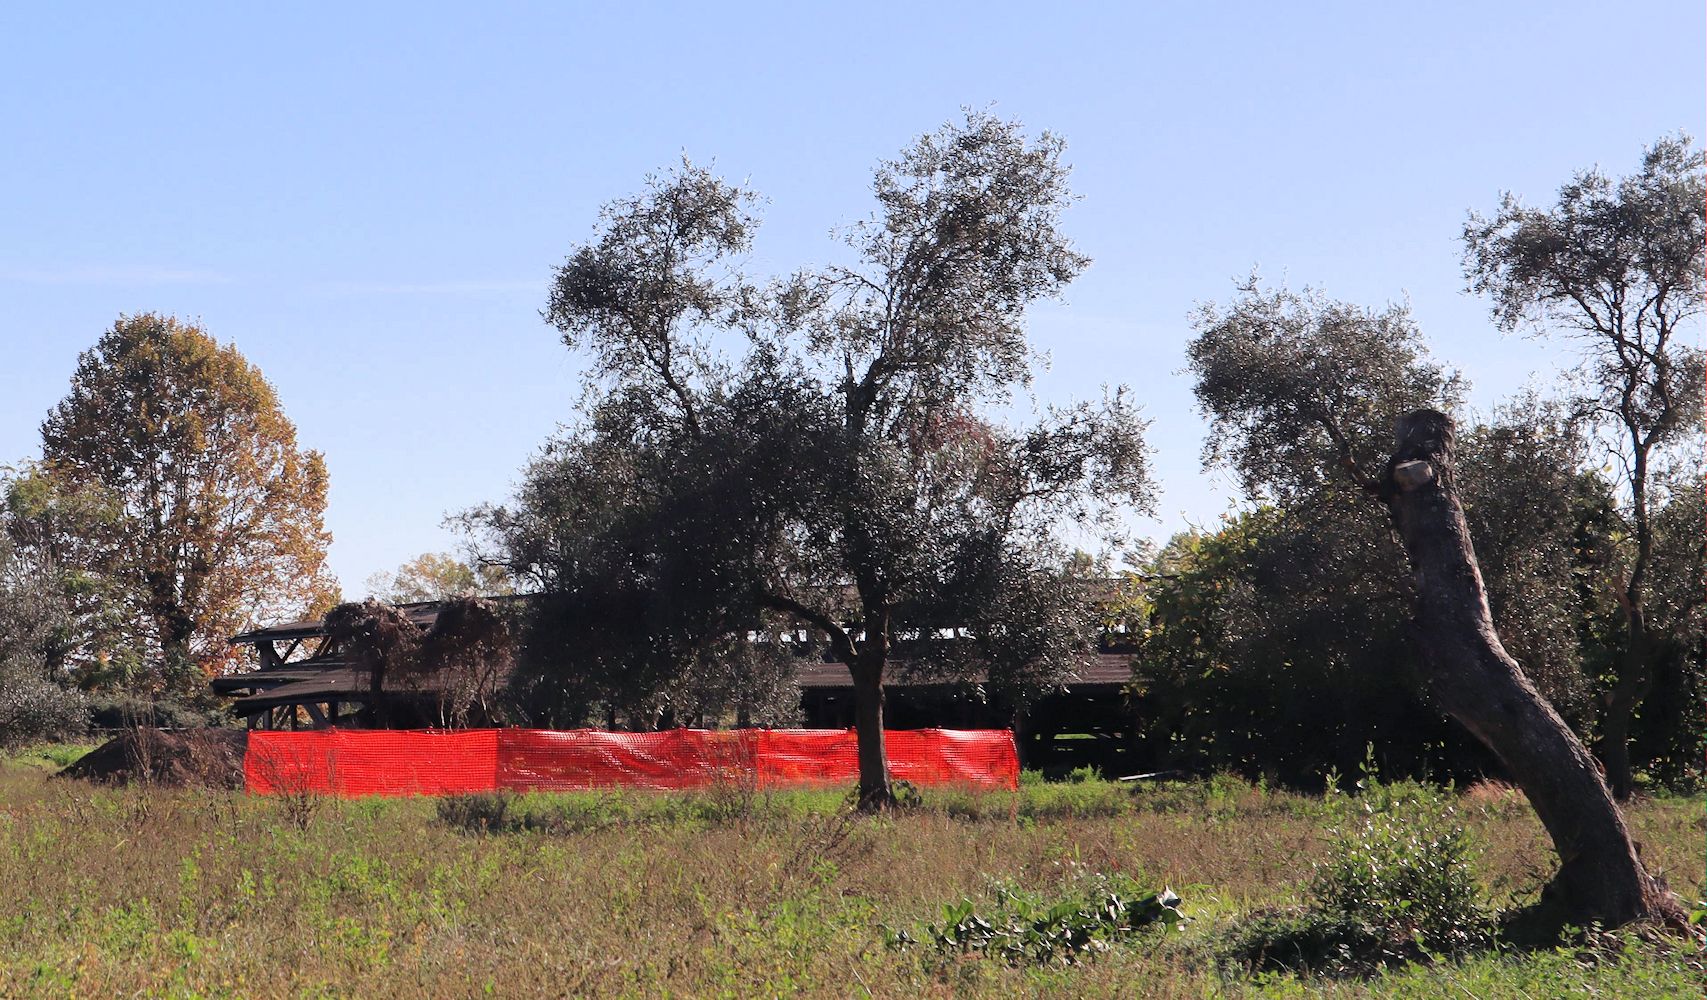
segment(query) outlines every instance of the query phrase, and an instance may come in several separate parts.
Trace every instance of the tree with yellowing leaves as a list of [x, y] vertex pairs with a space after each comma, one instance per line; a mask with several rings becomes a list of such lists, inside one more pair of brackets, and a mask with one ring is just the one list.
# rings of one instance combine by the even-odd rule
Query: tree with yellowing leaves
[[113, 529], [100, 539], [100, 561], [124, 579], [130, 639], [155, 671], [149, 685], [157, 693], [202, 694], [204, 676], [220, 672], [233, 662], [228, 637], [254, 624], [329, 608], [336, 588], [324, 565], [330, 537], [324, 526], [328, 478], [321, 454], [298, 449], [294, 426], [284, 415], [272, 386], [232, 345], [221, 345], [199, 327], [170, 317], [143, 314], [120, 318], [92, 349], [81, 354], [69, 394], [53, 409], [42, 426], [44, 464], [51, 475], [72, 487], [97, 486], [115, 499], [121, 510]]

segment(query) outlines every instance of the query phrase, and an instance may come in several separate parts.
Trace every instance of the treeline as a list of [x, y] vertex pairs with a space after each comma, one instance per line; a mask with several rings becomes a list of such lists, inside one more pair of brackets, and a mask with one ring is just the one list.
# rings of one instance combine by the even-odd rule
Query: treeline
[[[1229, 769], [1312, 785], [1331, 767], [1349, 774], [1372, 744], [1388, 772], [1458, 776], [1498, 770], [1487, 751], [1431, 703], [1419, 668], [1412, 572], [1376, 490], [1400, 414], [1430, 406], [1458, 419], [1458, 486], [1500, 637], [1536, 686], [1603, 762], [1614, 791], [1700, 780], [1704, 733], [1701, 306], [1703, 226], [1702, 156], [1684, 139], [1661, 139], [1628, 178], [1582, 172], [1543, 210], [1506, 196], [1492, 216], [1470, 215], [1462, 235], [1466, 288], [1488, 300], [1496, 327], [1561, 340], [1579, 360], [1569, 380], [1476, 415], [1463, 406], [1463, 382], [1401, 307], [1372, 308], [1250, 281], [1191, 319], [1188, 371], [1211, 430], [1204, 461], [1236, 474], [1244, 501], [1215, 527], [1182, 534], [1122, 569], [1131, 514], [1149, 514], [1155, 492], [1139, 399], [1123, 388], [1013, 427], [991, 416], [1027, 388], [1035, 362], [1024, 319], [1032, 303], [1058, 295], [1089, 263], [1062, 229], [1071, 196], [1062, 140], [977, 112], [921, 137], [874, 172], [872, 214], [841, 231], [830, 263], [767, 278], [745, 271], [759, 219], [757, 194], [685, 161], [607, 208], [557, 270], [544, 315], [587, 366], [578, 418], [528, 465], [512, 499], [459, 513], [470, 559], [426, 556], [369, 585], [393, 602], [471, 592], [532, 592], [505, 712], [532, 725], [652, 725], [665, 718], [756, 724], [790, 719], [794, 657], [752, 637], [790, 635], [846, 664], [855, 688], [865, 802], [889, 799], [882, 744], [883, 685], [897, 669], [957, 680], [1020, 708], [1071, 674], [1119, 618], [1135, 642], [1132, 704], [1145, 750], [1161, 768]], [[249, 625], [327, 611], [339, 598], [324, 570], [326, 471], [318, 453], [299, 450], [272, 390], [253, 366], [194, 326], [147, 314], [123, 318], [81, 359], [70, 393], [42, 425], [42, 456], [7, 477], [0, 549], [0, 740], [71, 730], [131, 699], [207, 709], [207, 675], [233, 667], [225, 638]], [[1060, 541], [1067, 523], [1096, 539], [1101, 556], [1078, 555]]]
[[1499, 636], [1537, 688], [1596, 752], [1614, 794], [1628, 797], [1639, 780], [1695, 785], [1707, 745], [1703, 681], [1703, 355], [1700, 346], [1704, 226], [1702, 159], [1685, 139], [1665, 139], [1646, 150], [1639, 171], [1619, 180], [1589, 169], [1565, 184], [1551, 208], [1530, 208], [1508, 193], [1493, 217], [1471, 214], [1462, 233], [1467, 288], [1489, 298], [1497, 327], [1561, 340], [1575, 352], [1578, 368], [1550, 397], [1529, 392], [1481, 420], [1463, 419], [1457, 375], [1429, 357], [1423, 338], [1403, 308], [1373, 310], [1249, 284], [1229, 306], [1204, 309], [1189, 351], [1196, 395], [1213, 426], [1205, 457], [1236, 472], [1252, 508], [1215, 533], [1175, 539], [1159, 557], [1147, 596], [1151, 620], [1138, 677], [1162, 713], [1153, 732], [1182, 762], [1302, 776], [1325, 764], [1345, 769], [1367, 742], [1401, 770], [1461, 773], [1492, 765], [1481, 749], [1419, 700], [1411, 582], [1378, 488], [1397, 417], [1419, 406], [1460, 414], [1457, 485]]

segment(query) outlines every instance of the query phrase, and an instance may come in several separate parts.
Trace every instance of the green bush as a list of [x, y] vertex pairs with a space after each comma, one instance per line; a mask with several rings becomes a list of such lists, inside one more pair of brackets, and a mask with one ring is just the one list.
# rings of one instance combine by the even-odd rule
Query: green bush
[[170, 730], [222, 726], [231, 722], [230, 716], [218, 711], [205, 711], [173, 699], [145, 697], [123, 692], [94, 694], [88, 699], [93, 727], [104, 730], [123, 730], [141, 726]]
[[521, 828], [521, 817], [510, 814], [515, 794], [499, 791], [443, 797], [436, 801], [438, 820], [451, 828], [468, 832], [503, 832]]
[[1441, 954], [1459, 954], [1492, 941], [1493, 916], [1484, 904], [1476, 875], [1477, 850], [1457, 818], [1450, 791], [1414, 781], [1383, 785], [1367, 760], [1355, 796], [1343, 795], [1330, 783], [1323, 809], [1338, 822], [1330, 831], [1327, 860], [1316, 865], [1309, 887], [1310, 905], [1301, 909], [1258, 914], [1236, 931], [1227, 953], [1237, 964], [1252, 968], [1307, 969], [1320, 972], [1359, 970]]
[[1310, 889], [1317, 910], [1368, 923], [1394, 941], [1410, 940], [1423, 950], [1454, 952], [1485, 942], [1491, 919], [1482, 904], [1475, 874], [1476, 852], [1463, 828], [1456, 821], [1455, 810], [1439, 792], [1431, 791], [1417, 797], [1396, 801], [1383, 810], [1370, 803], [1363, 805], [1362, 814], [1333, 832], [1330, 858], [1316, 868]]

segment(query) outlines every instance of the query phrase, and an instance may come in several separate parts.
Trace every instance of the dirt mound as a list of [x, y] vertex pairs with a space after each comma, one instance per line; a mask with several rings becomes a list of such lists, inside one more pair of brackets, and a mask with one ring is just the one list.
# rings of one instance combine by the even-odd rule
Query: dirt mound
[[244, 787], [243, 765], [248, 733], [242, 730], [207, 728], [169, 732], [145, 727], [125, 731], [64, 769], [60, 775], [104, 784], [125, 785], [147, 780], [156, 785], [171, 787], [204, 787], [239, 789]]

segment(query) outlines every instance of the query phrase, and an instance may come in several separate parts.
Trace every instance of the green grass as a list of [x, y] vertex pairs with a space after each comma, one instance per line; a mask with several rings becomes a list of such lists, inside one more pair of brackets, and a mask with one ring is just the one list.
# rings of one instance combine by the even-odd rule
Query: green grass
[[[13, 759], [0, 777], [0, 996], [312, 997], [613, 996], [1410, 996], [1701, 996], [1700, 959], [1688, 946], [1609, 935], [1593, 949], [1531, 953], [1479, 952], [1461, 960], [1392, 967], [1365, 978], [1328, 980], [1228, 970], [1223, 945], [1252, 911], [1299, 904], [1343, 802], [1257, 788], [1234, 779], [1130, 787], [1097, 781], [1025, 785], [1018, 794], [927, 790], [918, 809], [877, 819], [846, 815], [841, 792], [769, 792], [732, 788], [696, 794], [600, 793], [524, 796], [503, 806], [513, 832], [475, 833], [443, 818], [435, 800], [310, 801], [295, 815], [284, 802], [219, 792], [95, 788], [49, 778], [46, 767]], [[1187, 926], [1143, 932], [1075, 965], [1027, 966], [984, 956], [887, 947], [884, 931], [941, 921], [944, 906], [1006, 888], [1052, 899], [1101, 873], [1180, 893]], [[1553, 862], [1538, 824], [1521, 800], [1465, 796], [1457, 812], [1480, 848], [1479, 884], [1492, 906], [1528, 900]], [[1629, 813], [1645, 855], [1687, 899], [1702, 898], [1703, 801], [1699, 798], [1645, 801]]]
[[0, 767], [25, 768], [49, 773], [56, 772], [75, 762], [95, 748], [95, 744], [42, 744], [21, 749], [0, 757]]

